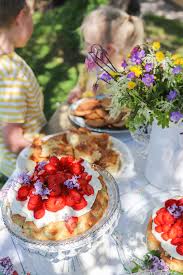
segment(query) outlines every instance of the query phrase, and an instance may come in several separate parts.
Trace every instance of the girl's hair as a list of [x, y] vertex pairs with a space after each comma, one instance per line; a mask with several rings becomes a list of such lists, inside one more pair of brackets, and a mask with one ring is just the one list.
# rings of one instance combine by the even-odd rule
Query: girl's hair
[[8, 27], [12, 24], [14, 20], [22, 9], [26, 6], [26, 0], [0, 0], [0, 28]]
[[101, 40], [100, 44], [104, 47], [109, 43], [113, 43], [116, 48], [125, 58], [134, 46], [143, 43], [144, 33], [143, 23], [141, 19], [137, 17], [129, 15], [117, 8], [110, 6], [102, 6], [93, 11], [85, 18], [81, 27], [81, 31], [83, 35], [93, 27], [99, 31], [101, 31], [101, 37], [100, 35]]

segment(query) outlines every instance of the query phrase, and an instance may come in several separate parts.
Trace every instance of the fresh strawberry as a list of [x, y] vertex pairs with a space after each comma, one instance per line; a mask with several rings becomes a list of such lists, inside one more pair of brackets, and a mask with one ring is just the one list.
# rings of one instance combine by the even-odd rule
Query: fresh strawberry
[[65, 225], [70, 234], [72, 234], [77, 225], [78, 221], [78, 217], [71, 217], [65, 221]]
[[176, 228], [172, 226], [172, 227], [169, 232], [168, 234], [169, 234], [170, 239], [174, 239], [177, 238], [177, 229]]
[[40, 195], [34, 195], [32, 194], [29, 199], [28, 204], [27, 206], [29, 210], [34, 210], [42, 207], [43, 204], [42, 199]]
[[163, 230], [161, 225], [155, 227], [156, 232], [161, 233]]
[[88, 195], [86, 196], [94, 195], [94, 191], [93, 187], [89, 184], [85, 184], [87, 185], [82, 185], [82, 189], [84, 192], [84, 194]]
[[79, 163], [73, 163], [71, 167], [71, 173], [76, 175], [80, 175], [84, 170], [84, 167]]
[[166, 233], [171, 229], [171, 225], [169, 224], [165, 224], [163, 225], [162, 226], [163, 232]]
[[[68, 175], [66, 174], [62, 171], [57, 171], [56, 175], [57, 179], [57, 181], [61, 184], [62, 184], [68, 179]], [[70, 173], [69, 176], [70, 178]]]
[[45, 201], [45, 207], [48, 211], [55, 212], [56, 212], [64, 208], [65, 204], [65, 197], [63, 196], [60, 196], [56, 197], [50, 197], [46, 200]]
[[82, 178], [78, 178], [78, 183], [80, 184], [81, 188], [89, 183], [88, 182], [87, 180]]
[[45, 215], [45, 211], [44, 207], [40, 208], [34, 210], [34, 215], [35, 219], [39, 219], [43, 217]]
[[80, 203], [82, 197], [80, 193], [76, 190], [75, 189], [71, 189], [66, 196], [66, 205], [68, 206], [72, 206], [78, 203]]
[[166, 224], [174, 224], [175, 220], [175, 219], [167, 210], [163, 215], [163, 222]]
[[167, 208], [173, 205], [173, 204], [177, 204], [177, 200], [173, 199], [170, 199], [166, 201], [165, 204], [166, 209]]
[[59, 159], [55, 156], [52, 156], [51, 158], [50, 156], [49, 163], [54, 166], [58, 169], [60, 163]]
[[55, 175], [49, 175], [48, 178], [48, 187], [50, 191], [51, 189], [50, 196], [57, 196], [61, 195], [62, 190], [61, 187], [60, 182], [60, 178], [57, 177], [57, 174], [53, 174]]
[[179, 203], [176, 203], [180, 206], [183, 206], [183, 198], [179, 199], [177, 202]]
[[72, 156], [66, 156], [66, 162], [70, 164], [72, 164], [74, 161], [74, 157]]
[[154, 218], [154, 223], [157, 225], [161, 225], [161, 224], [157, 216]]
[[183, 235], [183, 230], [182, 226], [174, 224], [173, 226], [176, 230], [177, 232], [176, 235], [177, 233], [176, 237], [182, 237]]
[[163, 207], [161, 208], [156, 212], [157, 214], [158, 215], [162, 213], [166, 212], [166, 208]]
[[162, 233], [161, 236], [163, 239], [163, 240], [168, 241], [169, 237], [170, 236], [166, 233]]
[[182, 238], [178, 238], [172, 239], [171, 243], [172, 245], [176, 245], [183, 244], [183, 236]]
[[25, 201], [27, 198], [29, 194], [30, 190], [30, 186], [26, 185], [25, 186], [21, 186], [18, 191], [17, 196], [17, 200], [21, 201]]
[[163, 217], [163, 212], [162, 212], [158, 214], [157, 213], [156, 219], [161, 225], [164, 224]]
[[92, 175], [90, 175], [86, 172], [84, 172], [80, 175], [80, 179], [84, 179], [85, 180], [89, 183], [92, 178]]
[[48, 175], [49, 174], [52, 175], [50, 174], [55, 174], [57, 170], [55, 166], [49, 163], [45, 165], [44, 168]]
[[86, 179], [88, 182], [88, 184], [91, 180], [92, 179], [92, 175], [87, 175]]
[[183, 244], [179, 245], [178, 245], [176, 249], [177, 253], [183, 256]]
[[78, 211], [82, 209], [87, 206], [87, 202], [84, 197], [82, 197], [80, 203], [76, 204], [75, 203], [72, 207], [73, 209]]

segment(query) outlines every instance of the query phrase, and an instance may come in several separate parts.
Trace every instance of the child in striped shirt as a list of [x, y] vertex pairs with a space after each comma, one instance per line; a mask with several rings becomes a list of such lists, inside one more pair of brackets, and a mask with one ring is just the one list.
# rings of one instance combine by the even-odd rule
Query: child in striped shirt
[[24, 148], [30, 145], [32, 136], [40, 131], [46, 123], [46, 120], [43, 111], [43, 96], [39, 85], [32, 70], [20, 56], [15, 53], [15, 49], [24, 47], [32, 35], [33, 27], [32, 16], [31, 11], [26, 0], [0, 0], [0, 172], [9, 177], [15, 168], [17, 154]]

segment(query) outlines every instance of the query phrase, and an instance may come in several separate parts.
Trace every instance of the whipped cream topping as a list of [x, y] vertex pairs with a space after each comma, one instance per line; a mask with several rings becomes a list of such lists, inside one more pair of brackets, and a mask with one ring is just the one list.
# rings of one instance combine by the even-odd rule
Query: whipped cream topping
[[[171, 239], [170, 239], [167, 241], [163, 240], [163, 238], [161, 236], [162, 233], [158, 233], [155, 229], [156, 225], [157, 226], [154, 222], [154, 218], [156, 217], [156, 213], [160, 208], [165, 207], [163, 203], [160, 207], [154, 209], [153, 212], [152, 216], [153, 220], [152, 225], [152, 232], [156, 239], [161, 243], [161, 247], [166, 251], [168, 255], [174, 258], [179, 260], [183, 260], [183, 256], [177, 253], [176, 248], [177, 246], [171, 244]], [[175, 199], [177, 199], [176, 197]]]
[[25, 201], [20, 201], [16, 200], [17, 192], [21, 185], [17, 184], [13, 191], [13, 188], [12, 191], [8, 193], [8, 199], [10, 203], [10, 206], [12, 214], [18, 214], [26, 218], [26, 221], [33, 221], [35, 225], [39, 228], [43, 227], [47, 225], [52, 222], [65, 221], [68, 217], [73, 216], [78, 217], [83, 215], [89, 212], [91, 209], [95, 201], [98, 191], [102, 189], [102, 185], [99, 179], [97, 178], [100, 176], [98, 172], [92, 169], [89, 163], [85, 161], [81, 164], [84, 166], [86, 172], [90, 175], [92, 175], [92, 180], [91, 178], [90, 184], [94, 189], [94, 195], [89, 195], [91, 196], [84, 195], [84, 197], [87, 202], [87, 206], [84, 208], [78, 211], [74, 210], [72, 207], [66, 206], [62, 209], [56, 212], [52, 212], [47, 210], [45, 210], [45, 215], [40, 219], [36, 219], [35, 220], [33, 211], [28, 210], [27, 206], [29, 198]]

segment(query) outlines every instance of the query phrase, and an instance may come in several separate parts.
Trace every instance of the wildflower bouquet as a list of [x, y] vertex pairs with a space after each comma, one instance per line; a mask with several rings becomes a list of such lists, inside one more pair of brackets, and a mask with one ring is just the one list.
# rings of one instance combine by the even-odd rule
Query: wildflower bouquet
[[90, 70], [97, 69], [97, 80], [94, 86], [97, 90], [99, 80], [105, 81], [108, 84], [109, 92], [112, 98], [111, 111], [111, 116], [117, 116], [123, 107], [128, 107], [131, 111], [127, 122], [129, 129], [133, 131], [143, 124], [151, 124], [155, 118], [162, 128], [168, 127], [170, 122], [179, 123], [183, 118], [183, 58], [178, 55], [172, 55], [168, 52], [165, 53], [160, 50], [160, 42], [155, 42], [152, 44], [146, 44], [142, 46], [136, 46], [129, 55], [127, 59], [122, 61], [121, 67], [120, 71], [116, 69], [110, 61], [105, 50], [100, 45], [93, 45], [86, 61], [87, 68]]

